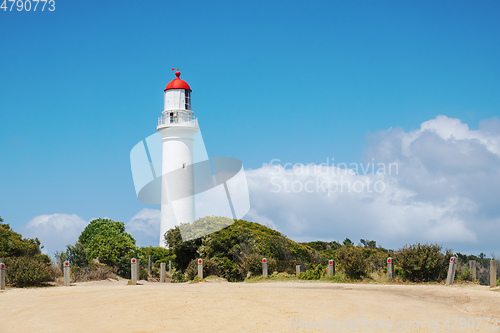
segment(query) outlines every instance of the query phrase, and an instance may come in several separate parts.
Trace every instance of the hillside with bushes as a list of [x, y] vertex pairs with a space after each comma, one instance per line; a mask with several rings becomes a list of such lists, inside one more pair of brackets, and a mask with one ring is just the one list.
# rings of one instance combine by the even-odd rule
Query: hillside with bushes
[[[262, 270], [261, 261], [264, 257], [268, 259], [269, 272], [283, 273], [288, 276], [295, 276], [296, 265], [301, 265], [303, 271], [298, 278], [307, 280], [332, 279], [326, 276], [327, 263], [329, 259], [335, 260], [337, 275], [334, 279], [341, 281], [372, 280], [384, 281], [386, 274], [386, 262], [388, 257], [394, 257], [396, 281], [421, 282], [442, 282], [446, 277], [449, 259], [454, 254], [449, 250], [444, 250], [438, 244], [419, 244], [407, 245], [397, 250], [389, 250], [376, 245], [376, 241], [361, 239], [357, 246], [349, 239], [345, 239], [343, 243], [318, 241], [299, 243], [289, 239], [277, 231], [257, 223], [240, 220], [235, 220], [228, 224], [228, 219], [216, 217], [209, 217], [169, 230], [166, 235], [166, 242], [174, 255], [176, 270], [172, 281], [192, 280], [197, 274], [197, 258], [204, 258], [204, 276], [216, 275], [231, 281], [240, 281], [261, 275]], [[205, 228], [214, 229], [218, 226], [228, 226], [218, 231], [189, 241], [182, 241], [185, 237], [189, 238], [197, 234], [202, 234]], [[470, 274], [464, 264], [458, 267], [457, 280], [470, 280]]]

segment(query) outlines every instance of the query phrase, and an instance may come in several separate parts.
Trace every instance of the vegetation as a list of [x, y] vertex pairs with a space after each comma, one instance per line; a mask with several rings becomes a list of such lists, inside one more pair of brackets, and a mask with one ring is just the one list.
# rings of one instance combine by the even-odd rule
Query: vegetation
[[12, 285], [17, 287], [36, 286], [51, 280], [51, 272], [48, 265], [38, 258], [27, 256], [22, 256], [20, 257], [15, 257], [5, 258], [5, 263], [8, 268], [6, 274], [7, 282]]
[[[182, 226], [168, 231], [166, 235], [166, 241], [175, 256], [176, 266], [181, 271], [185, 271], [193, 260], [199, 257], [211, 260], [217, 264], [219, 276], [223, 277], [229, 281], [241, 281], [248, 276], [262, 273], [261, 262], [264, 257], [268, 257], [268, 268], [270, 272], [277, 271], [294, 274], [296, 263], [319, 263], [320, 259], [316, 252], [309, 246], [297, 243], [285, 237], [281, 233], [256, 223], [236, 219], [232, 224], [225, 228], [209, 235], [183, 242], [181, 235]], [[207, 217], [202, 220], [206, 223], [215, 225], [226, 222], [217, 217]]]
[[336, 256], [341, 269], [343, 269], [346, 275], [351, 278], [358, 279], [362, 277], [367, 275], [368, 267], [368, 259], [362, 248], [356, 247], [352, 245], [347, 245], [342, 247], [337, 251]]
[[436, 281], [440, 281], [446, 278], [449, 260], [453, 254], [449, 250], [444, 253], [442, 251], [442, 247], [436, 244], [430, 244], [432, 245], [418, 243], [413, 245], [408, 245], [395, 252], [395, 259], [397, 264], [401, 269], [402, 277], [406, 280], [415, 282]]
[[[388, 250], [376, 245], [376, 241], [361, 239], [357, 246], [347, 237], [342, 243], [335, 241], [316, 241], [305, 243], [297, 243], [278, 232], [258, 223], [217, 217], [207, 217], [190, 224], [184, 224], [168, 231], [164, 237], [169, 248], [151, 247], [140, 248], [136, 246], [134, 238], [126, 232], [124, 223], [105, 219], [96, 219], [89, 223], [74, 245], [68, 245], [65, 252], [56, 254], [60, 264], [67, 259], [72, 265], [72, 281], [83, 281], [104, 279], [118, 275], [126, 278], [130, 277], [130, 260], [133, 256], [140, 261], [139, 274], [141, 279], [159, 277], [160, 263], [172, 262], [171, 282], [197, 281], [197, 258], [203, 258], [204, 277], [222, 278], [231, 281], [243, 281], [256, 282], [264, 280], [279, 281], [292, 279], [343, 282], [362, 279], [383, 280], [386, 273], [386, 261], [389, 256], [394, 258], [396, 280], [416, 282], [441, 282], [446, 276], [449, 259], [453, 253], [436, 244], [419, 244], [407, 245], [396, 251]], [[26, 239], [12, 230], [9, 225], [0, 223], [0, 258], [4, 258], [8, 267], [7, 274], [8, 284], [16, 286], [39, 285], [61, 274], [60, 268], [51, 265], [50, 258], [42, 253], [39, 239]], [[456, 281], [471, 281], [471, 274], [468, 264], [469, 260], [476, 260], [478, 280], [484, 284], [488, 282], [489, 259], [484, 254], [469, 256], [457, 253], [458, 262]], [[329, 259], [336, 260], [336, 274], [332, 276], [326, 275]], [[267, 258], [269, 277], [264, 279], [262, 275], [262, 258]], [[151, 276], [147, 272], [148, 256], [152, 259]], [[295, 277], [296, 265], [301, 265], [303, 271]]]
[[[135, 239], [129, 234], [125, 232], [125, 226], [123, 222], [119, 222], [106, 219], [95, 219], [90, 222], [78, 238], [78, 241], [82, 248], [78, 253], [83, 255], [76, 258], [78, 262], [83, 260], [85, 255], [85, 261], [88, 265], [94, 259], [99, 258], [99, 262], [112, 267], [117, 267], [118, 274], [124, 276], [130, 273], [130, 259], [134, 257], [139, 257], [139, 251], [135, 244]], [[79, 246], [78, 243], [75, 247]]]
[[325, 276], [326, 274], [326, 268], [320, 264], [316, 266], [313, 265], [309, 270], [299, 273], [298, 278], [302, 280], [319, 280]]
[[[52, 273], [50, 269], [51, 259], [46, 255], [41, 253], [40, 241], [37, 238], [33, 239], [26, 239], [11, 229], [9, 224], [0, 223], [0, 258], [4, 258], [5, 263], [8, 268], [6, 271], [6, 277], [7, 283], [19, 287], [39, 285], [52, 279]], [[0, 222], [4, 221], [0, 217]]]

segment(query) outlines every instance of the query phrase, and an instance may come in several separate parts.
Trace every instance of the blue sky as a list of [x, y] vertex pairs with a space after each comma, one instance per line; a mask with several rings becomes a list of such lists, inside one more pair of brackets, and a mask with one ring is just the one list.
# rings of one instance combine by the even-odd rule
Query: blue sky
[[[275, 1], [219, 1], [215, 2], [129, 1], [57, 1], [55, 12], [0, 12], [0, 122], [2, 126], [0, 134], [0, 215], [16, 229], [20, 229], [36, 216], [47, 214], [75, 214], [85, 220], [104, 216], [127, 222], [143, 208], [157, 209], [137, 201], [130, 172], [129, 153], [134, 144], [155, 132], [156, 120], [162, 110], [163, 87], [173, 78], [172, 67], [182, 67], [182, 77], [193, 89], [193, 109], [199, 118], [206, 146], [211, 156], [231, 156], [241, 159], [247, 169], [258, 169], [273, 159], [296, 163], [322, 163], [328, 156], [338, 162], [361, 162], [370, 156], [374, 133], [400, 127], [409, 133], [439, 115], [460, 120], [472, 130], [479, 130], [481, 122], [497, 118], [500, 108], [500, 3], [496, 1]], [[459, 243], [462, 249], [476, 249]]]

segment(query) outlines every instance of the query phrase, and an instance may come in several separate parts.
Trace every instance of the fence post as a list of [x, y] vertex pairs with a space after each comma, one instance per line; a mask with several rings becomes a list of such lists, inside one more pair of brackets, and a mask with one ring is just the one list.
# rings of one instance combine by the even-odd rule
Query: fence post
[[132, 258], [131, 261], [131, 283], [132, 285], [136, 285], [137, 284], [138, 268], [138, 261], [136, 258]]
[[166, 263], [160, 263], [160, 281], [161, 283], [165, 282], [166, 265]]
[[328, 275], [332, 276], [335, 275], [335, 261], [331, 259], [330, 258], [328, 265]]
[[171, 261], [169, 261], [169, 274], [171, 275], [172, 274], [172, 270]]
[[450, 260], [448, 272], [447, 276], [446, 285], [452, 285], [454, 281], [456, 269], [456, 257], [451, 257]]
[[64, 269], [63, 267], [64, 273], [64, 285], [66, 286], [70, 286], [70, 273], [71, 275], [70, 269], [70, 265], [69, 261], [65, 261], [63, 265], [64, 265]]
[[300, 274], [301, 270], [301, 265], [296, 265], [296, 275], [298, 276]]
[[264, 258], [262, 260], [262, 268], [263, 274], [262, 274], [264, 278], [267, 278], [268, 276], [268, 265], [267, 260], [268, 259]]
[[201, 279], [203, 279], [203, 261], [200, 257], [198, 260], [198, 277]]
[[151, 275], [152, 269], [151, 255], [149, 255], [148, 258], [148, 275]]
[[474, 280], [476, 279], [476, 261], [474, 260], [470, 260], [469, 263], [469, 267], [471, 274], [471, 279]]
[[392, 281], [394, 278], [394, 264], [393, 259], [392, 257], [388, 257], [387, 262], [387, 277], [388, 281]]
[[6, 289], [5, 284], [5, 265], [2, 258], [2, 261], [0, 263], [0, 290], [4, 290]]
[[498, 261], [492, 259], [490, 262], [490, 287], [496, 287], [497, 283], [497, 271]]

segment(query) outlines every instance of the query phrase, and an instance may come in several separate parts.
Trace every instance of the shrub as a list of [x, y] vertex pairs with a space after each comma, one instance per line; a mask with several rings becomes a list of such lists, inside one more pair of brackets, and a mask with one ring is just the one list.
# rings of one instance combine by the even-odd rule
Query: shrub
[[116, 276], [117, 268], [108, 266], [104, 264], [93, 262], [87, 267], [82, 268], [78, 266], [72, 266], [71, 271], [71, 280], [75, 282], [95, 281], [108, 279], [109, 278], [115, 278]]
[[338, 262], [340, 266], [344, 271], [347, 277], [355, 279], [358, 279], [362, 276], [366, 276], [368, 267], [368, 261], [364, 254], [363, 249], [361, 248], [350, 245], [347, 245], [342, 247], [337, 251], [336, 256]]
[[452, 254], [449, 252], [445, 254], [442, 251], [442, 247], [436, 244], [430, 244], [432, 245], [416, 243], [412, 245], [406, 246], [395, 252], [395, 259], [398, 265], [401, 269], [403, 278], [406, 280], [418, 282], [419, 281], [440, 281], [445, 277], [446, 277], [448, 265], [447, 265]]
[[316, 266], [312, 265], [310, 269], [304, 272], [299, 273], [298, 278], [302, 280], [318, 280], [325, 276], [326, 274], [326, 268], [324, 267], [320, 264], [316, 265]]
[[51, 281], [51, 272], [48, 265], [45, 262], [38, 258], [23, 256], [24, 257], [9, 258], [5, 258], [6, 272], [6, 276], [8, 283], [17, 287], [34, 286], [40, 285], [41, 283]]
[[175, 269], [173, 269], [172, 274], [171, 282], [174, 283], [180, 283], [185, 282], [187, 281], [184, 274], [179, 270]]
[[456, 281], [470, 281], [472, 280], [471, 276], [471, 272], [469, 268], [464, 266], [462, 266], [458, 268], [456, 274]]
[[[210, 275], [213, 275], [220, 276], [220, 275], [217, 262], [211, 259], [203, 259], [203, 276], [206, 277]], [[189, 264], [187, 268], [186, 267], [185, 275], [188, 280], [193, 280], [197, 275], [198, 277], [198, 259], [193, 259]]]
[[[256, 253], [251, 253], [253, 254], [246, 255], [241, 258], [241, 275], [246, 276], [253, 276], [262, 275], [262, 259], [265, 257]], [[277, 263], [276, 259], [272, 258], [268, 258], [268, 272], [273, 273], [277, 268]]]

